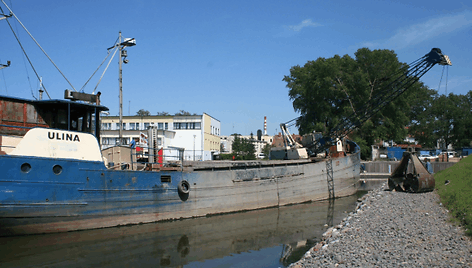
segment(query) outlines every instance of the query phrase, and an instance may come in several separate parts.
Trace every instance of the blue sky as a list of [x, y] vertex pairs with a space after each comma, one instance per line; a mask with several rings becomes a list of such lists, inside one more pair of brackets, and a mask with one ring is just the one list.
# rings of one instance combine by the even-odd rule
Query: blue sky
[[[138, 45], [128, 48], [129, 64], [123, 65], [123, 113], [134, 115], [140, 108], [155, 114], [163, 111], [173, 114], [181, 110], [199, 114], [206, 113], [221, 121], [221, 135], [236, 133], [247, 135], [263, 128], [263, 118], [267, 115], [268, 135], [279, 133], [279, 124], [297, 117], [293, 109], [283, 77], [289, 74], [290, 68], [321, 57], [329, 58], [337, 54], [354, 56], [354, 52], [361, 47], [395, 50], [401, 62], [411, 63], [437, 46], [450, 57], [453, 64], [447, 71], [447, 90], [445, 74], [441, 83], [440, 93], [466, 94], [472, 87], [472, 3], [465, 1], [257, 1], [143, 1], [99, 0], [66, 1], [4, 0], [56, 64], [75, 88], [79, 91], [107, 54], [107, 48], [113, 46], [121, 30], [123, 37], [134, 37]], [[0, 71], [0, 94], [25, 98], [37, 97], [38, 84], [5, 20], [1, 20], [0, 63], [12, 62], [10, 67]], [[37, 47], [15, 20], [9, 19], [52, 98], [61, 100], [65, 88], [72, 88]], [[102, 94], [102, 104], [110, 108], [110, 115], [119, 114], [118, 59], [116, 55], [98, 87]], [[439, 89], [443, 66], [436, 66], [421, 79], [431, 88]], [[84, 90], [89, 94], [93, 91], [103, 71], [106, 62]], [[2, 2], [3, 12], [9, 13]]]

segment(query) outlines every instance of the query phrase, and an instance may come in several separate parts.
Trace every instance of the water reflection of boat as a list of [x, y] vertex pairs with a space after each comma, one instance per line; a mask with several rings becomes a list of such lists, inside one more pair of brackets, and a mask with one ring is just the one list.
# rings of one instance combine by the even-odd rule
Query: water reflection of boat
[[[326, 201], [247, 212], [184, 220], [74, 232], [28, 236], [8, 237], [0, 238], [0, 250], [3, 254], [2, 265], [9, 267], [27, 267], [28, 265], [53, 267], [58, 266], [76, 267], [103, 266], [126, 266], [149, 265], [167, 267], [178, 267], [194, 262], [200, 262], [211, 259], [221, 258], [234, 254], [278, 246], [290, 247], [293, 251], [285, 257], [281, 264], [286, 265], [299, 259], [311, 245], [319, 241], [332, 214], [329, 203]], [[352, 196], [334, 200], [334, 219], [337, 223], [345, 215], [343, 211], [350, 211], [354, 208], [356, 197]]]

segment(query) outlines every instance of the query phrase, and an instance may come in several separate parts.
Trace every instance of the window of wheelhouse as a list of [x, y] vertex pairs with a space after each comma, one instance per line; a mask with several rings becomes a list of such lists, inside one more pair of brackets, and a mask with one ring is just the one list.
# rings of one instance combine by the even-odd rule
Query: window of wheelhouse
[[[91, 114], [86, 112], [85, 113], [81, 113], [74, 115], [76, 116], [71, 116], [71, 130], [82, 132], [92, 133], [92, 122]], [[74, 122], [77, 122], [77, 128], [74, 128]]]
[[67, 117], [67, 111], [63, 109], [58, 109], [57, 113], [56, 111], [55, 126], [53, 126], [59, 129], [63, 129], [67, 130], [68, 126]]
[[51, 128], [55, 128], [65, 130], [69, 129], [68, 128], [68, 119], [67, 110], [65, 109], [52, 109], [48, 111], [45, 111], [47, 112], [41, 114], [44, 119]]
[[[82, 112], [74, 113], [71, 112], [71, 130], [82, 132], [90, 133], [95, 135], [95, 124], [96, 126], [95, 118], [95, 114], [92, 113], [87, 111], [80, 111]], [[75, 125], [77, 125], [77, 128], [75, 128]]]
[[[52, 113], [53, 121], [52, 127], [64, 130], [70, 130], [75, 131], [95, 134], [95, 121], [94, 123], [95, 116], [88, 111], [84, 110], [71, 110], [69, 114], [66, 109], [57, 109], [53, 115]], [[70, 116], [69, 120], [68, 124], [68, 117]]]
[[98, 137], [100, 130], [96, 130], [96, 124], [95, 120], [96, 118], [95, 113], [100, 111], [97, 109], [92, 109], [71, 104], [61, 105], [54, 103], [53, 104], [47, 103], [41, 103], [36, 106], [39, 115], [44, 121], [48, 127], [64, 130], [69, 130], [90, 133]]

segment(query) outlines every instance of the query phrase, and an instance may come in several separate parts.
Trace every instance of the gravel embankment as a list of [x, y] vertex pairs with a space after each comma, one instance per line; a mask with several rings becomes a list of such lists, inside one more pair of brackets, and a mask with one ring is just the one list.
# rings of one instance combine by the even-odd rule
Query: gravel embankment
[[355, 211], [350, 213], [340, 224], [330, 229], [323, 235], [324, 240], [308, 251], [301, 260], [291, 265], [290, 268], [314, 267], [472, 267], [472, 243], [469, 238], [465, 236], [462, 229], [450, 223], [448, 219], [448, 212], [442, 205], [436, 192], [415, 194], [384, 190], [386, 185], [365, 195]]

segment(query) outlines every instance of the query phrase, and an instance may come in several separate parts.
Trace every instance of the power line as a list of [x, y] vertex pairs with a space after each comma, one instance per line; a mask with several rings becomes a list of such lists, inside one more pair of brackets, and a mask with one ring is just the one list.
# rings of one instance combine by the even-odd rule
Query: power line
[[[66, 81], [67, 81], [74, 91], [78, 91], [75, 88], [62, 72], [52, 59], [49, 56], [41, 46], [32, 35], [26, 28], [19, 19], [6, 4], [3, 0], [2, 0], [3, 4], [8, 8], [10, 12], [20, 24], [23, 28], [28, 34], [36, 44], [46, 56], [55, 67], [60, 73]], [[39, 80], [39, 76], [37, 74], [38, 78]], [[18, 42], [20, 41], [17, 38]]]

